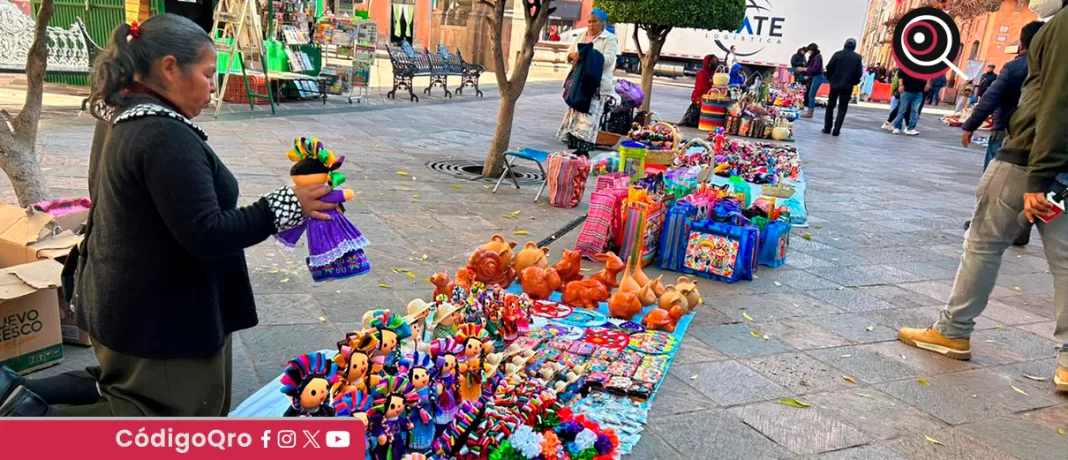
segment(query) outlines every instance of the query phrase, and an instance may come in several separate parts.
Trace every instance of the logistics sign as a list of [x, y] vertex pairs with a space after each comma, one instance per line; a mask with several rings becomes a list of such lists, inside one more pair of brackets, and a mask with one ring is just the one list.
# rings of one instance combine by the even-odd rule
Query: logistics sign
[[923, 7], [907, 12], [895, 26], [892, 44], [893, 56], [900, 69], [912, 77], [925, 80], [932, 79], [952, 70], [964, 78], [970, 79], [960, 68], [953, 64], [961, 50], [961, 41], [959, 29], [951, 17], [943, 11], [933, 7]]

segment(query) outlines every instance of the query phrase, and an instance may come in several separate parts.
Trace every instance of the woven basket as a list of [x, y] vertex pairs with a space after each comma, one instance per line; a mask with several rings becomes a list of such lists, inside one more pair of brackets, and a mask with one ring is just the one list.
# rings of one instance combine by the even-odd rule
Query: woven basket
[[657, 150], [647, 150], [645, 163], [656, 165], [672, 165], [676, 155], [680, 147], [680, 135], [676, 126], [665, 122], [657, 122], [650, 126], [650, 130], [654, 127], [661, 126], [669, 129], [673, 138], [672, 145], [668, 148]]
[[598, 135], [596, 141], [596, 146], [604, 148], [612, 148], [616, 146], [619, 142], [623, 136], [620, 134], [604, 131], [603, 130], [598, 132]]

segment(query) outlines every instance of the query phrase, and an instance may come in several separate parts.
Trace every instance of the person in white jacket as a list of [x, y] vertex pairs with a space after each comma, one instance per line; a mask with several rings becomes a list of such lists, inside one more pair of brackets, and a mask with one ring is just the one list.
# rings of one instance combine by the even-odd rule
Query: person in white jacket
[[589, 15], [586, 35], [578, 42], [573, 43], [569, 49], [568, 62], [574, 64], [579, 60], [578, 43], [592, 43], [594, 48], [604, 56], [604, 66], [598, 95], [593, 99], [588, 113], [582, 113], [569, 108], [556, 137], [581, 153], [587, 153], [594, 150], [601, 117], [608, 97], [616, 98], [613, 73], [615, 69], [619, 46], [617, 38], [608, 25], [608, 14], [600, 9], [594, 9]]

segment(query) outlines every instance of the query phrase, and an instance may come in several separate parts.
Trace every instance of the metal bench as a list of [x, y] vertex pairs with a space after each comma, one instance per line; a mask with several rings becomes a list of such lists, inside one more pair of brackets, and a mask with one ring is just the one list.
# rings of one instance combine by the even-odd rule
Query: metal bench
[[449, 53], [443, 44], [439, 44], [438, 54], [444, 58], [448, 69], [447, 76], [456, 76], [461, 78], [461, 84], [454, 92], [460, 95], [465, 87], [474, 87], [477, 97], [483, 97], [483, 93], [479, 90], [479, 81], [480, 77], [485, 70], [484, 66], [465, 62], [459, 50], [454, 53]]
[[[411, 101], [418, 102], [419, 98], [414, 94], [414, 78], [423, 76], [432, 77], [433, 73], [431, 69], [429, 57], [424, 53], [413, 53], [409, 55], [402, 47], [394, 46], [388, 46], [387, 48], [394, 74], [394, 84], [392, 90], [387, 93], [387, 98], [395, 98], [397, 90], [408, 90]], [[429, 95], [429, 87], [423, 92]]]
[[543, 180], [533, 201], [537, 202], [547, 185], [547, 174], [543, 165], [550, 154], [548, 152], [527, 148], [523, 148], [516, 151], [507, 151], [503, 153], [504, 161], [504, 169], [501, 174], [493, 189], [493, 193], [496, 193], [506, 174], [510, 177], [517, 189], [521, 189], [518, 180], [513, 170], [514, 166], [514, 161], [518, 159], [529, 161], [535, 163], [538, 167], [543, 176]]
[[[92, 79], [93, 65], [98, 55], [104, 50], [96, 44], [89, 34], [86, 26], [80, 17], [76, 17], [76, 26], [82, 37], [85, 42], [89, 63], [90, 86], [90, 90], [92, 90]], [[86, 97], [82, 102], [80, 110], [85, 111], [89, 102], [90, 98]]]
[[[36, 25], [35, 20], [21, 11], [17, 6], [7, 0], [0, 0], [0, 17], [4, 22], [0, 29], [0, 72], [25, 73], [28, 54], [34, 38]], [[73, 24], [67, 29], [49, 26], [46, 30], [48, 42], [47, 73], [52, 74], [89, 75], [91, 71], [90, 65], [93, 54], [87, 43], [91, 43], [84, 31], [79, 29], [77, 24]]]
[[431, 89], [436, 86], [442, 87], [447, 98], [452, 98], [452, 93], [448, 88], [448, 78], [450, 75], [450, 67], [445, 57], [438, 52], [432, 53], [427, 50], [425, 53], [428, 57], [432, 74], [430, 84], [424, 91], [426, 94], [430, 94]]

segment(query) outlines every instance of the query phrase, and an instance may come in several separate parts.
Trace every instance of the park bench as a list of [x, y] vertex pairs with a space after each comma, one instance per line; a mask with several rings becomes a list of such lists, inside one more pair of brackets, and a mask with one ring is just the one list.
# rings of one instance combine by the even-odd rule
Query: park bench
[[479, 88], [479, 81], [480, 77], [485, 70], [484, 66], [478, 64], [474, 64], [464, 61], [459, 49], [455, 53], [449, 54], [443, 44], [439, 44], [439, 52], [442, 56], [446, 56], [449, 72], [448, 76], [457, 76], [461, 78], [461, 86], [455, 90], [456, 94], [462, 94], [464, 87], [474, 87], [477, 97], [482, 97], [483, 95]]
[[[405, 47], [393, 46], [387, 47], [393, 71], [394, 82], [392, 90], [387, 93], [387, 98], [395, 98], [397, 90], [408, 90], [411, 101], [418, 102], [419, 98], [414, 93], [414, 77], [432, 77], [433, 73], [431, 67], [429, 58], [426, 53], [415, 53], [405, 41]], [[429, 87], [423, 92], [429, 95]]]
[[471, 87], [475, 89], [476, 95], [482, 98], [483, 94], [479, 88], [479, 79], [484, 70], [483, 66], [466, 62], [458, 51], [450, 55], [443, 45], [439, 45], [439, 51], [432, 53], [427, 50], [415, 52], [408, 43], [404, 42], [403, 46], [388, 46], [387, 48], [394, 74], [394, 84], [392, 90], [387, 93], [387, 98], [395, 98], [397, 90], [407, 90], [412, 101], [418, 102], [418, 97], [414, 93], [414, 77], [429, 77], [429, 83], [422, 93], [429, 95], [433, 87], [440, 87], [444, 89], [446, 97], [452, 98], [453, 91], [448, 88], [448, 77], [457, 77], [461, 79], [460, 87], [456, 89], [455, 94], [461, 94], [464, 88]]
[[[76, 23], [65, 29], [58, 27], [48, 26], [46, 30], [49, 52], [47, 60], [47, 73], [52, 74], [86, 76], [90, 75], [92, 58], [95, 57], [95, 46], [89, 38], [80, 19], [76, 19]], [[25, 73], [27, 57], [34, 38], [36, 24], [33, 18], [25, 14], [16, 6], [8, 0], [0, 0], [0, 17], [6, 20], [0, 30], [0, 72]]]

